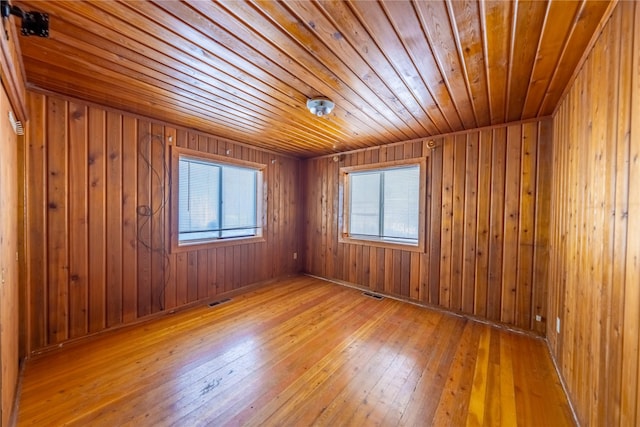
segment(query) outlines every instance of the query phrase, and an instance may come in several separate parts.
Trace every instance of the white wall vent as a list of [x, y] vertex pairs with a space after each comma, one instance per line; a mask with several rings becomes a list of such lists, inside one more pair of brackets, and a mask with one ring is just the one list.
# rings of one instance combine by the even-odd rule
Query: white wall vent
[[9, 121], [14, 131], [17, 135], [24, 135], [24, 129], [22, 123], [16, 119], [12, 112], [13, 111], [9, 111], [8, 118], [9, 116]]

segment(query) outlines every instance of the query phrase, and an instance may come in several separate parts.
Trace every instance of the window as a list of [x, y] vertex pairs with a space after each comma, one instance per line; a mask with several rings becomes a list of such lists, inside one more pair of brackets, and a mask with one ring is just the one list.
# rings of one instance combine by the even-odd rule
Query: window
[[173, 212], [175, 216], [172, 241], [174, 249], [181, 246], [208, 243], [234, 241], [240, 239], [259, 238], [262, 234], [262, 215], [261, 210], [262, 200], [262, 170], [264, 166], [174, 147], [173, 160], [173, 180], [178, 183], [173, 186], [175, 194], [171, 196], [175, 206]]
[[414, 247], [419, 250], [423, 250], [425, 186], [425, 168], [426, 162], [422, 159], [413, 159], [409, 161], [401, 161], [382, 164], [341, 168], [343, 192], [342, 227], [341, 240], [356, 243], [366, 243], [387, 246], [402, 245], [403, 248]]

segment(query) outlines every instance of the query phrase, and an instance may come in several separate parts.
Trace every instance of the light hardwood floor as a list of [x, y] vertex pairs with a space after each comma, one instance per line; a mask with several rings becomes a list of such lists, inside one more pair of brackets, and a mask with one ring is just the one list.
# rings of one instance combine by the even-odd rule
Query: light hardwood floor
[[302, 275], [237, 297], [216, 307], [202, 306], [108, 334], [28, 361], [24, 373], [18, 415], [18, 425], [143, 426], [265, 425], [270, 426], [338, 425], [429, 426], [457, 425], [556, 426], [573, 425], [571, 413], [543, 341], [458, 317], [386, 298], [380, 301], [363, 295], [360, 291]]

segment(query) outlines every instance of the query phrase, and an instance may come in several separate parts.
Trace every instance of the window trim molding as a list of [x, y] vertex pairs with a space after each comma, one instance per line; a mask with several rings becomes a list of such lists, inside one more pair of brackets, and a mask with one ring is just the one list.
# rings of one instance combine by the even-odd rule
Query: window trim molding
[[[427, 186], [428, 168], [427, 156], [399, 160], [352, 166], [347, 166], [339, 168], [339, 183], [338, 196], [339, 200], [338, 213], [338, 243], [354, 244], [403, 250], [406, 251], [425, 253], [427, 236], [426, 229], [427, 220], [426, 216], [427, 212]], [[412, 165], [418, 165], [420, 170], [419, 177], [420, 181], [419, 186], [419, 192], [420, 196], [419, 205], [419, 209], [418, 244], [416, 245], [372, 238], [368, 239], [353, 237], [348, 234], [350, 213], [349, 210], [349, 174], [353, 172], [362, 172], [362, 171], [387, 169], [400, 166], [409, 166]]]
[[[232, 158], [177, 146], [171, 146], [171, 193], [169, 213], [170, 223], [169, 236], [171, 253], [178, 253], [188, 251], [222, 247], [243, 244], [262, 242], [266, 241], [267, 215], [266, 209], [267, 205], [267, 191], [265, 178], [267, 165], [239, 159]], [[219, 164], [254, 169], [259, 172], [257, 176], [257, 188], [256, 207], [259, 235], [255, 236], [219, 239], [194, 240], [180, 243], [179, 238], [178, 223], [179, 163], [180, 157], [184, 157], [202, 161], [208, 161]]]

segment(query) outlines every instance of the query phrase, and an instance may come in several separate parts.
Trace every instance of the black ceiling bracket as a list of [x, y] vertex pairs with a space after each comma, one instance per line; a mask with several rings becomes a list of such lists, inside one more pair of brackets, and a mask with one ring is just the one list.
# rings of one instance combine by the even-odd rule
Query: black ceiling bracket
[[[9, 0], [0, 0], [0, 10], [4, 25], [6, 20], [11, 15], [21, 18], [21, 34], [24, 36], [35, 36], [49, 38], [49, 16], [47, 13], [35, 12], [27, 12], [16, 6], [12, 6], [9, 2]], [[8, 40], [8, 33], [5, 27], [5, 34]]]

